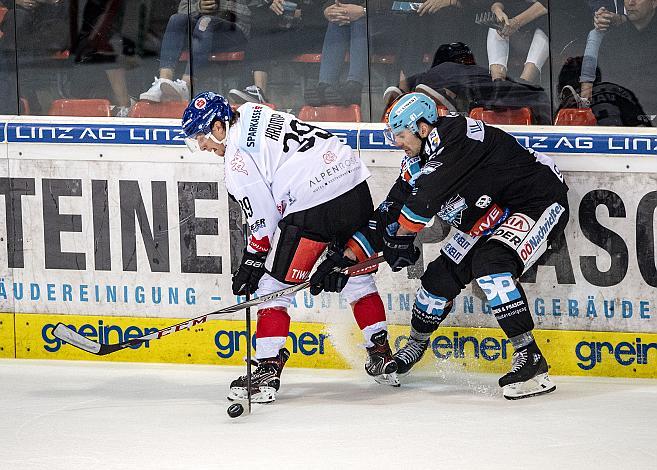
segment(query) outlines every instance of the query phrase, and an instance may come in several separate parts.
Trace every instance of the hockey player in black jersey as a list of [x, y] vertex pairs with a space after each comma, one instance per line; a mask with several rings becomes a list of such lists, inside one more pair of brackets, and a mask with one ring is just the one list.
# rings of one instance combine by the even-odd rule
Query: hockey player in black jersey
[[[387, 114], [387, 138], [404, 151], [400, 174], [384, 202], [376, 209], [370, 223], [351, 236], [345, 256], [359, 260], [381, 251], [394, 272], [411, 265], [419, 259], [419, 249], [413, 244], [416, 236], [435, 215], [454, 228], [437, 259], [428, 264], [414, 301], [409, 340], [395, 355], [399, 374], [408, 373], [426, 351], [430, 336], [447, 316], [456, 297], [469, 282], [475, 280], [485, 293], [498, 323], [515, 348], [510, 371], [498, 381], [507, 399], [523, 398], [550, 392], [556, 388], [549, 378], [547, 363], [533, 337], [534, 324], [525, 294], [517, 279], [544, 253], [552, 240], [563, 231], [568, 219], [567, 187], [560, 172], [549, 157], [523, 148], [512, 135], [479, 121], [460, 116], [438, 117], [435, 103], [426, 94], [408, 93], [393, 102]], [[311, 284], [328, 287], [332, 273], [322, 278], [316, 275]]]

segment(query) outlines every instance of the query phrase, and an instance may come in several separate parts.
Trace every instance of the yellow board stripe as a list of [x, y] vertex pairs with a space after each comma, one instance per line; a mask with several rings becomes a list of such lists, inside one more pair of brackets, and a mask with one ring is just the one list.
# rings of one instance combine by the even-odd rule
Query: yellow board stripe
[[0, 358], [14, 358], [15, 356], [14, 318], [14, 315], [9, 313], [0, 313]]
[[[186, 331], [102, 357], [90, 354], [63, 343], [52, 335], [52, 329], [60, 321], [69, 325], [92, 340], [113, 343], [142, 335], [145, 331], [159, 329], [184, 320], [180, 319], [24, 314], [15, 314], [15, 357], [37, 359], [102, 360], [140, 362], [158, 362], [241, 365], [246, 352], [246, 336], [243, 322], [227, 320], [209, 322]], [[555, 375], [573, 375], [657, 378], [657, 334], [547, 330], [535, 330], [534, 334], [551, 367], [550, 372]], [[492, 328], [445, 328], [438, 329], [432, 338], [430, 351], [419, 366], [433, 368], [454, 367], [469, 371], [487, 372], [501, 374], [509, 369], [513, 349], [501, 330]], [[355, 325], [329, 325], [297, 322], [292, 324], [286, 347], [294, 353], [288, 364], [293, 367], [322, 368], [362, 368], [366, 354], [362, 346], [362, 335]], [[11, 314], [0, 314], [0, 357], [14, 357], [12, 341], [14, 329]], [[404, 344], [408, 326], [390, 325], [392, 350]]]

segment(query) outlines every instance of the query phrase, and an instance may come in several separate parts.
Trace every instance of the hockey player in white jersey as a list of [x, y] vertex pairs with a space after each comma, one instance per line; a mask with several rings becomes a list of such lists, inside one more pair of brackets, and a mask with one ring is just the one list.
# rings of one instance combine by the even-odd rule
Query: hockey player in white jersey
[[[328, 131], [301, 121], [291, 114], [280, 112], [260, 104], [246, 103], [234, 112], [223, 96], [205, 91], [194, 98], [183, 113], [182, 131], [202, 150], [211, 151], [224, 159], [226, 189], [241, 206], [249, 224], [251, 234], [238, 271], [233, 275], [232, 290], [235, 295], [251, 293], [261, 296], [305, 281], [321, 254], [328, 248], [328, 257], [336, 260], [336, 266], [343, 268], [350, 265], [341, 255], [345, 244], [353, 232], [367, 221], [374, 207], [366, 180], [371, 175], [357, 154]], [[365, 369], [377, 382], [397, 386], [396, 365], [389, 347], [384, 306], [376, 288], [373, 276], [370, 272], [359, 276], [331, 276], [332, 282], [342, 283], [344, 296], [348, 300], [365, 339], [365, 345], [369, 354]], [[284, 346], [289, 331], [290, 319], [287, 309], [293, 297], [288, 295], [264, 303], [259, 307], [256, 334], [256, 357], [258, 364], [252, 378], [252, 398], [254, 402], [273, 402], [280, 385], [280, 375], [290, 353]], [[246, 376], [232, 381], [229, 398], [246, 398]]]

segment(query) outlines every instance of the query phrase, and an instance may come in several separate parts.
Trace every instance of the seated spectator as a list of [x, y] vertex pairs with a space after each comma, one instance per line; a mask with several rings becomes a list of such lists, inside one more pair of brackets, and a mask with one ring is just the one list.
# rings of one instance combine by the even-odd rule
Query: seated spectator
[[[634, 93], [630, 90], [616, 83], [602, 82], [600, 69], [596, 68], [594, 78], [591, 84], [591, 98], [586, 107], [590, 107], [593, 114], [599, 126], [614, 126], [651, 127], [652, 125], [641, 104]], [[558, 108], [555, 113], [555, 117], [562, 108], [579, 108], [583, 107], [580, 96], [576, 90], [583, 61], [583, 57], [573, 57], [566, 60], [558, 75], [557, 89], [560, 93]]]
[[589, 4], [592, 10], [594, 19], [594, 28], [588, 34], [583, 60], [580, 78], [580, 82], [581, 90], [580, 94], [581, 100], [578, 104], [582, 107], [588, 107], [590, 103], [597, 64], [599, 50], [603, 39], [606, 33], [610, 27], [619, 25], [625, 22], [627, 18], [624, 14], [624, 10], [623, 1], [613, 0], [589, 0]]
[[83, 9], [81, 26], [73, 54], [78, 73], [75, 83], [79, 84], [78, 98], [99, 97], [105, 98], [108, 94], [102, 85], [99, 86], [98, 81], [91, 77], [97, 66], [103, 71], [110, 86], [114, 105], [113, 112], [116, 117], [127, 117], [132, 101], [128, 91], [126, 76], [126, 69], [123, 40], [120, 33], [125, 5], [123, 0], [88, 0]]
[[[342, 3], [336, 0], [325, 4], [324, 15], [328, 22], [322, 52], [318, 87], [306, 90], [305, 102], [311, 106], [361, 104], [361, 94], [363, 86], [367, 79], [368, 62], [367, 33], [367, 22], [365, 0], [358, 0], [348, 3]], [[349, 51], [349, 68], [346, 83], [338, 84], [347, 51]]]
[[319, 0], [296, 0], [296, 2], [285, 0], [251, 0], [252, 26], [250, 39], [246, 46], [244, 66], [252, 73], [253, 81], [244, 90], [232, 89], [228, 92], [231, 100], [238, 103], [247, 101], [256, 102], [271, 102], [266, 97], [268, 93], [268, 76], [273, 66], [281, 60], [289, 60], [295, 55], [308, 52], [316, 52], [321, 50], [325, 24]]
[[[4, 35], [2, 40], [7, 48], [11, 43], [12, 54], [15, 58], [11, 58], [11, 62], [16, 61], [16, 65], [21, 74], [25, 72], [26, 79], [21, 81], [21, 95], [29, 100], [32, 105], [31, 111], [36, 114], [41, 113], [37, 92], [41, 91], [47, 78], [32, 71], [41, 66], [43, 58], [68, 47], [68, 0], [16, 0], [4, 3], [9, 10], [5, 16], [3, 30], [9, 33]], [[12, 94], [16, 94], [14, 88]]]
[[508, 108], [529, 107], [532, 111], [534, 122], [538, 124], [549, 124], [551, 120], [549, 99], [542, 88], [506, 79], [493, 82], [486, 68], [477, 65], [473, 54], [465, 43], [442, 44], [436, 51], [431, 68], [425, 72], [411, 76], [401, 81], [399, 87], [392, 87], [387, 90], [383, 100], [389, 102], [401, 93], [413, 90], [424, 92], [451, 111], [455, 111], [467, 114], [474, 107], [494, 108]]
[[630, 90], [635, 96], [645, 112], [635, 119], [653, 121], [652, 116], [657, 114], [657, 60], [657, 0], [625, 0], [625, 7], [627, 14], [627, 21], [608, 31], [599, 52], [598, 63], [601, 72], [602, 80], [616, 84]]
[[490, 72], [493, 80], [506, 79], [508, 72], [509, 50], [509, 41], [511, 36], [522, 30], [534, 32], [523, 69], [519, 80], [534, 84], [539, 82], [541, 70], [549, 55], [549, 40], [545, 32], [547, 28], [547, 0], [530, 0], [531, 6], [526, 7], [528, 2], [524, 0], [505, 0], [505, 3], [499, 2], [492, 3], [491, 10], [503, 25], [501, 30], [490, 28], [488, 32], [487, 44]]
[[[178, 8], [178, 12], [170, 17], [161, 44], [159, 75], [148, 90], [140, 95], [140, 99], [156, 102], [165, 101], [189, 101], [191, 86], [191, 64], [193, 63], [195, 80], [203, 77], [208, 68], [211, 52], [238, 50], [246, 43], [249, 30], [249, 10], [243, 0], [181, 0]], [[188, 47], [188, 24], [193, 26], [191, 41], [191, 60], [187, 61], [186, 67], [181, 79], [174, 80], [174, 76], [181, 52]]]

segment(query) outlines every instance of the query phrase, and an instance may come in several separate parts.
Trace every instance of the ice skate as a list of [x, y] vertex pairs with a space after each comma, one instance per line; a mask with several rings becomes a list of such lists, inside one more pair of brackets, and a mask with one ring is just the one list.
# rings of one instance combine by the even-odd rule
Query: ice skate
[[420, 361], [428, 347], [429, 339], [423, 341], [415, 339], [411, 335], [408, 339], [407, 343], [394, 354], [394, 359], [397, 365], [397, 373], [401, 376], [407, 375], [415, 364]]
[[512, 400], [526, 398], [551, 392], [555, 390], [556, 386], [550, 379], [548, 375], [548, 366], [546, 361], [535, 342], [528, 346], [517, 351], [513, 355], [511, 371], [499, 379], [499, 384], [503, 390], [503, 394], [506, 399]]
[[[283, 368], [291, 353], [287, 349], [283, 348], [276, 357], [263, 359], [259, 360], [256, 368], [251, 377], [251, 399], [252, 403], [269, 403], [275, 401], [280, 385], [280, 376]], [[243, 400], [248, 399], [247, 386], [247, 376], [243, 375], [232, 382], [230, 388], [228, 399], [232, 401]]]
[[375, 345], [367, 348], [369, 356], [365, 365], [365, 369], [368, 375], [372, 376], [377, 383], [396, 387], [400, 386], [396, 373], [397, 365], [393, 357], [387, 338], [387, 332], [384, 330], [372, 335], [371, 340]]

